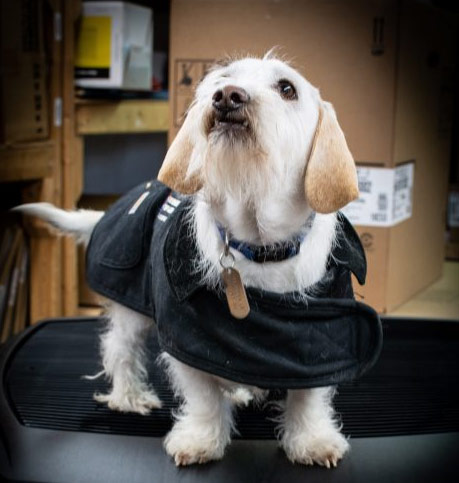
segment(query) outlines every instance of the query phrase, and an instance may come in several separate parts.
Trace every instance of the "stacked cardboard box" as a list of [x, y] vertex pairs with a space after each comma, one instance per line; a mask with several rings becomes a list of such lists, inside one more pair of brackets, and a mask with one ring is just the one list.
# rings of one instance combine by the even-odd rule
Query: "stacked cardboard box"
[[[380, 312], [390, 311], [441, 276], [444, 253], [444, 227], [450, 138], [453, 44], [452, 39], [454, 26], [446, 16], [421, 2], [392, 0], [373, 2], [358, 0], [253, 1], [172, 0], [171, 8], [170, 79], [171, 116], [170, 133], [171, 139], [177, 132], [196, 85], [213, 61], [233, 53], [262, 55], [275, 45], [280, 46], [304, 75], [321, 90], [322, 97], [332, 102], [357, 163], [361, 183], [367, 187], [370, 179], [373, 187], [365, 204], [369, 206], [376, 198], [376, 210], [354, 210], [354, 221], [365, 247], [369, 264], [366, 287], [356, 287], [356, 291]], [[381, 177], [389, 181], [389, 186], [380, 193]]]

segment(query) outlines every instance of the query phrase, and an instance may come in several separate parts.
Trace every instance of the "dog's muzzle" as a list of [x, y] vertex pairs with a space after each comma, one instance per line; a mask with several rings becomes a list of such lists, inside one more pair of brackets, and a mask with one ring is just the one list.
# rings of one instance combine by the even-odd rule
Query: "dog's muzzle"
[[250, 101], [250, 97], [246, 91], [240, 87], [229, 85], [216, 91], [212, 98], [212, 110], [210, 131], [220, 131], [231, 132], [244, 131], [248, 129], [249, 125], [247, 117], [247, 107]]

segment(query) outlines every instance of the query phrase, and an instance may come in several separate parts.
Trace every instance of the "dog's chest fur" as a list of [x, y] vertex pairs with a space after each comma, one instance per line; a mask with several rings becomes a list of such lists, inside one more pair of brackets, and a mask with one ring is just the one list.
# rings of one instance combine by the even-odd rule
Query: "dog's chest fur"
[[[233, 252], [236, 259], [236, 266], [241, 275], [244, 285], [280, 293], [289, 292], [301, 292], [318, 282], [324, 275], [328, 258], [331, 251], [336, 234], [336, 215], [319, 215], [315, 217], [314, 225], [302, 243], [299, 255], [291, 259], [276, 263], [257, 264], [247, 260], [241, 253]], [[199, 257], [201, 265], [200, 269], [204, 275], [204, 280], [213, 287], [219, 283], [221, 269], [219, 259], [223, 249], [222, 240], [216, 224], [214, 209], [204, 195], [198, 195], [194, 209], [194, 220]], [[252, 216], [246, 214], [247, 208], [235, 204], [232, 210], [227, 210], [224, 216], [220, 215], [222, 224], [230, 227], [230, 231], [237, 238], [245, 241], [257, 243], [258, 224], [253, 222]], [[304, 224], [311, 211], [306, 210], [300, 218]], [[265, 239], [267, 243], [283, 238], [279, 236]], [[291, 219], [293, 215], [279, 217], [287, 224], [287, 219]], [[217, 217], [223, 210], [217, 209]], [[291, 235], [291, 226], [288, 234], [285, 238]], [[269, 213], [269, 207], [265, 207], [265, 211]]]

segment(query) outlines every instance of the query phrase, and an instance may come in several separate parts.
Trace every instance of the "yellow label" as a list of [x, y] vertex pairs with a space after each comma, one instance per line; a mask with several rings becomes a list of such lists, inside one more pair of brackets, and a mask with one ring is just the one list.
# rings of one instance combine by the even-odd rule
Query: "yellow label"
[[111, 17], [95, 16], [82, 17], [80, 30], [77, 45], [75, 63], [76, 67], [91, 68], [110, 68], [111, 38]]

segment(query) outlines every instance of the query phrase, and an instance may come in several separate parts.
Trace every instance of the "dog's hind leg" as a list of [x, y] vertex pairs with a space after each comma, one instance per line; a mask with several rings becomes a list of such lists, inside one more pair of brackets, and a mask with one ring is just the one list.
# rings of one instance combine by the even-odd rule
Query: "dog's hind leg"
[[105, 376], [110, 379], [112, 386], [111, 391], [107, 394], [95, 393], [94, 398], [99, 402], [104, 402], [112, 409], [124, 412], [134, 412], [147, 415], [152, 409], [161, 407], [161, 403], [153, 388], [149, 387], [147, 370], [145, 366], [146, 360], [145, 344], [148, 333], [153, 323], [152, 319], [111, 301], [108, 312], [109, 316], [108, 330], [101, 335], [101, 352]]
[[163, 361], [168, 365], [168, 372], [177, 395], [183, 398], [183, 402], [177, 414], [175, 423], [172, 429], [165, 438], [164, 445], [166, 451], [174, 460], [177, 466], [181, 466], [221, 459], [226, 447], [229, 443], [233, 424], [232, 420], [231, 403], [224, 396], [217, 380], [213, 376], [190, 367], [163, 353]]
[[282, 425], [280, 429], [281, 445], [285, 451], [288, 458], [293, 462], [311, 465], [315, 463], [329, 468], [336, 465], [350, 447], [347, 440], [341, 433], [334, 417], [334, 413], [331, 401], [334, 392], [332, 388], [323, 387], [303, 390], [289, 390], [282, 420]]

